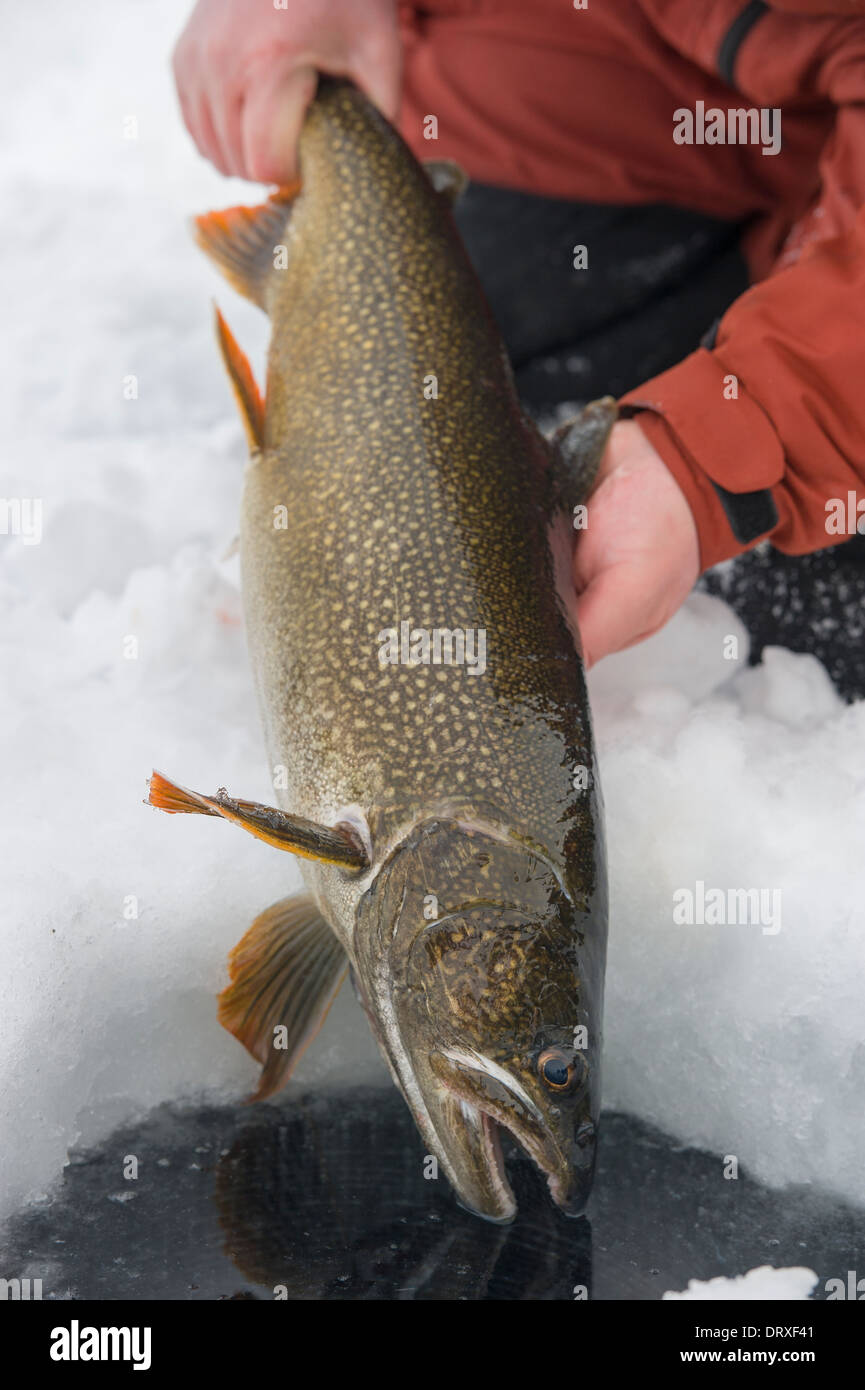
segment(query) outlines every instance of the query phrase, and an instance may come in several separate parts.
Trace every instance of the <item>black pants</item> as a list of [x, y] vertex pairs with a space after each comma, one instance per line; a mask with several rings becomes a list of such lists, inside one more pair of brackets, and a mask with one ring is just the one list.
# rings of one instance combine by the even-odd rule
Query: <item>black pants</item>
[[[617, 396], [671, 366], [695, 349], [710, 326], [748, 285], [747, 269], [739, 250], [741, 225], [666, 206], [622, 207], [570, 202], [471, 184], [456, 208], [457, 222], [507, 344], [523, 403], [544, 424], [551, 423], [578, 404], [607, 393]], [[838, 690], [848, 699], [865, 696], [865, 536], [804, 557], [787, 557], [766, 545], [706, 574], [700, 587], [726, 598], [751, 633], [753, 663], [766, 645], [781, 645], [798, 652], [812, 652], [825, 664]], [[574, 269], [575, 247], [586, 247], [587, 269]]]

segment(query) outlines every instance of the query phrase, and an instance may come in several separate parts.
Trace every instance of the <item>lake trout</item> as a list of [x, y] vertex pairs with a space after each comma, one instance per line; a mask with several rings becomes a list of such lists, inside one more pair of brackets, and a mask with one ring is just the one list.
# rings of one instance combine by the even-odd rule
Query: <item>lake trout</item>
[[573, 534], [617, 414], [613, 400], [596, 401], [547, 441], [520, 409], [505, 350], [453, 221], [451, 204], [464, 179], [445, 162], [423, 168], [385, 119], [352, 84], [322, 78], [300, 134], [298, 182], [261, 205], [198, 218], [197, 238], [235, 287], [268, 313], [272, 327], [265, 398], [221, 315], [218, 337], [249, 440], [240, 537], [244, 622], [278, 805], [190, 792], [154, 772], [149, 801], [162, 810], [218, 816], [299, 857], [307, 891], [277, 903], [257, 918], [230, 957], [231, 983], [220, 997], [219, 1018], [263, 1065], [257, 1099], [285, 1084], [349, 972], [387, 1064], [414, 1117], [430, 1160], [436, 1159], [465, 1207], [494, 1222], [513, 1220], [516, 1208], [502, 1156], [501, 1130], [509, 1131], [545, 1174], [553, 1200], [569, 1215], [582, 1211], [593, 1173], [599, 1108], [607, 891], [601, 800], [570, 573]]

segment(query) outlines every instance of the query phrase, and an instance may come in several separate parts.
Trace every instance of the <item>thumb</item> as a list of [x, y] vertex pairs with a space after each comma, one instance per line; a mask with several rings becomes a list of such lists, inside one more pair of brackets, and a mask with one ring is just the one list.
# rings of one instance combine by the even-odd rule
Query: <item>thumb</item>
[[247, 95], [242, 114], [242, 136], [243, 154], [248, 177], [258, 182], [284, 184], [295, 178], [297, 171], [297, 152], [300, 133], [307, 108], [314, 97], [317, 83], [317, 72], [309, 65], [287, 71], [276, 68], [262, 74]]
[[629, 566], [612, 566], [599, 572], [577, 599], [576, 614], [582, 642], [584, 665], [589, 669], [604, 657], [634, 644], [657, 629], [650, 621], [645, 594], [645, 580]]
[[400, 34], [396, 25], [378, 28], [368, 38], [351, 64], [350, 76], [389, 120], [396, 122], [400, 104], [402, 69], [402, 46]]

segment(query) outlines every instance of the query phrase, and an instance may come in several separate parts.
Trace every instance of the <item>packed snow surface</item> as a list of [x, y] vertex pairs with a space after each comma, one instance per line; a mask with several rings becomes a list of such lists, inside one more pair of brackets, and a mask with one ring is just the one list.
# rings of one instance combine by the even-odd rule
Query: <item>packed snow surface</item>
[[690, 1280], [686, 1290], [681, 1292], [669, 1291], [663, 1294], [663, 1300], [702, 1301], [797, 1301], [809, 1299], [818, 1277], [813, 1270], [803, 1267], [775, 1269], [770, 1266], [761, 1266], [735, 1278], [716, 1277], [708, 1281]]
[[[226, 981], [225, 955], [260, 910], [300, 883], [291, 860], [211, 819], [169, 818], [142, 804], [153, 765], [193, 787], [269, 799], [270, 786], [241, 627], [237, 561], [221, 559], [236, 530], [245, 445], [213, 342], [210, 296], [217, 295], [260, 374], [267, 331], [263, 317], [224, 286], [192, 245], [185, 223], [195, 211], [258, 199], [260, 190], [222, 179], [195, 154], [177, 116], [167, 60], [181, 16], [174, 2], [46, 4], [10, 7], [4, 18], [5, 98], [0, 160], [4, 314], [1, 495], [22, 504], [17, 534], [0, 534], [4, 900], [0, 986], [0, 1117], [3, 1209], [43, 1193], [60, 1172], [70, 1143], [95, 1140], [115, 1123], [166, 1099], [247, 1094], [257, 1068], [216, 1020], [214, 996]], [[865, 1201], [865, 1047], [863, 1043], [865, 706], [843, 707], [815, 659], [770, 649], [759, 668], [747, 669], [745, 633], [722, 601], [697, 595], [662, 635], [594, 671], [592, 685], [607, 811], [612, 903], [605, 1052], [605, 1099], [718, 1154], [718, 1182], [737, 1181], [738, 1165], [771, 1184], [806, 1182]], [[299, 1084], [387, 1079], [364, 1020], [346, 990], [298, 1072]]]

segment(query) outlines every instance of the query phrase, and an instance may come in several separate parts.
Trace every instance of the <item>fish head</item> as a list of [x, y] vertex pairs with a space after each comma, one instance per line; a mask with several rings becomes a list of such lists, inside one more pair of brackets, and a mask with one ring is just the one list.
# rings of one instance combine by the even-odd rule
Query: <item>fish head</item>
[[357, 988], [382, 1049], [427, 1144], [452, 1183], [463, 1206], [494, 1222], [512, 1221], [517, 1209], [502, 1157], [501, 1132], [509, 1132], [545, 1174], [553, 1201], [570, 1216], [582, 1213], [593, 1176], [600, 1095], [599, 1060], [602, 975], [587, 926], [552, 867], [535, 852], [496, 834], [450, 822], [433, 822], [419, 828], [399, 846], [379, 872], [359, 906], [356, 937]]

